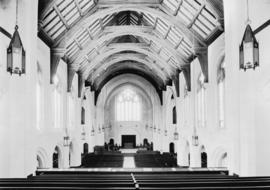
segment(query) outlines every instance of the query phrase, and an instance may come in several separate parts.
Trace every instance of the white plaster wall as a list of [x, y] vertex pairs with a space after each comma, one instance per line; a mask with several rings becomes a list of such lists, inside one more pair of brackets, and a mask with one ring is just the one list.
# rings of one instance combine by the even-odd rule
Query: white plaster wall
[[[226, 116], [225, 120], [232, 138], [231, 151], [231, 156], [229, 160], [231, 170], [241, 175], [269, 175], [270, 171], [270, 167], [267, 163], [270, 158], [270, 151], [264, 146], [270, 143], [268, 136], [270, 130], [268, 126], [270, 120], [266, 113], [269, 111], [268, 91], [269, 71], [269, 66], [268, 62], [269, 58], [269, 26], [255, 36], [260, 44], [260, 66], [255, 70], [249, 70], [245, 72], [239, 69], [239, 46], [245, 29], [246, 13], [246, 1], [242, 0], [238, 1], [224, 0], [225, 20], [225, 35], [226, 71], [228, 80], [226, 82]], [[269, 19], [269, 10], [270, 6], [269, 1], [261, 1], [249, 0], [249, 7], [251, 26], [253, 30], [265, 22]]]
[[[27, 175], [35, 170], [35, 163], [33, 163], [35, 148], [34, 143], [36, 139], [35, 122], [35, 104], [33, 100], [35, 99], [35, 88], [33, 88], [36, 80], [36, 53], [36, 49], [37, 37], [36, 33], [37, 29], [37, 11], [31, 11], [33, 10], [37, 10], [37, 1], [32, 2], [25, 0], [19, 1], [18, 18], [19, 31], [26, 53], [26, 74], [20, 77], [17, 75], [11, 75], [6, 72], [6, 50], [9, 44], [10, 40], [1, 33], [0, 36], [0, 88], [0, 137], [0, 147], [1, 151], [0, 158], [0, 177], [21, 177]], [[6, 1], [0, 4], [0, 26], [2, 27], [10, 33], [13, 34], [15, 25], [15, 5], [16, 1]], [[5, 20], [9, 18], [9, 22]]]

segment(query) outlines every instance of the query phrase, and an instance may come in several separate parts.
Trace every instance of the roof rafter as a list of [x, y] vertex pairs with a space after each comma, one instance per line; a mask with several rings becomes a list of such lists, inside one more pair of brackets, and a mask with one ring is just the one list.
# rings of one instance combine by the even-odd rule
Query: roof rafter
[[136, 53], [119, 53], [112, 56], [104, 61], [104, 63], [99, 66], [92, 74], [91, 72], [91, 78], [95, 78], [97, 75], [98, 74], [107, 69], [109, 66], [119, 62], [128, 61], [133, 61], [141, 63], [149, 67], [150, 70], [153, 70], [152, 69], [157, 72], [163, 77], [163, 79], [170, 77], [169, 74], [163, 71], [161, 71], [161, 68], [156, 64], [146, 60], [144, 55]]
[[[125, 44], [119, 44], [117, 48], [111, 49], [102, 53], [98, 56], [97, 56], [92, 60], [90, 66], [89, 64], [82, 66], [83, 74], [84, 74], [84, 78], [86, 78], [88, 77], [91, 70], [97, 66], [97, 64], [99, 64], [103, 62], [106, 58], [114, 54], [119, 53], [125, 51], [131, 51], [136, 52], [150, 56], [152, 59], [158, 61], [156, 62], [162, 66], [160, 67], [168, 65], [167, 63], [156, 54], [148, 50], [142, 48], [135, 44], [131, 44], [128, 46]], [[171, 71], [166, 67], [165, 66], [166, 72], [171, 73]]]
[[[196, 33], [192, 33], [182, 21], [175, 17], [171, 15], [165, 14], [164, 12], [151, 8], [142, 6], [134, 5], [117, 5], [109, 7], [103, 10], [98, 11], [92, 14], [87, 17], [85, 16], [80, 19], [74, 26], [69, 29], [66, 33], [67, 38], [72, 38], [73, 35], [76, 35], [77, 32], [81, 30], [81, 28], [88, 26], [92, 23], [92, 21], [100, 18], [104, 18], [107, 14], [108, 15], [119, 12], [126, 11], [131, 11], [142, 12], [145, 14], [149, 14], [153, 15], [159, 19], [163, 20], [171, 26], [174, 27], [174, 26], [178, 28], [185, 36], [189, 41], [193, 41], [193, 34], [195, 35], [195, 40], [196, 45], [205, 46], [206, 46], [206, 44], [202, 38], [198, 35], [196, 35]], [[59, 37], [55, 42], [54, 46], [61, 46], [63, 43], [63, 37]]]
[[88, 53], [88, 51], [92, 49], [98, 45], [98, 44], [102, 44], [103, 42], [108, 41], [116, 37], [127, 35], [131, 35], [138, 36], [151, 40], [158, 44], [160, 44], [170, 51], [170, 52], [179, 62], [179, 66], [180, 68], [180, 64], [184, 64], [188, 63], [187, 59], [178, 51], [176, 51], [171, 44], [170, 44], [165, 40], [161, 37], [161, 38], [156, 37], [156, 33], [152, 33], [152, 31], [151, 27], [133, 26], [111, 26], [105, 28], [104, 32], [106, 32], [106, 34], [100, 37], [93, 40], [92, 43], [87, 44], [79, 54], [75, 54], [74, 57], [76, 58], [72, 59], [69, 60], [72, 62], [81, 62], [80, 60], [84, 55]]

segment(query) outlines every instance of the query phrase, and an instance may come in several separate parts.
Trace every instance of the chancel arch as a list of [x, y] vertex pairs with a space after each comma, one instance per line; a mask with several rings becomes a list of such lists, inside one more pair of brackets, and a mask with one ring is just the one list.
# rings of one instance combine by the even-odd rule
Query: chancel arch
[[121, 135], [127, 135], [131, 134], [136, 135], [136, 141], [137, 145], [143, 144], [143, 139], [147, 138], [151, 140], [153, 139], [151, 131], [145, 130], [145, 125], [152, 125], [153, 121], [153, 106], [150, 99], [143, 89], [138, 86], [131, 83], [125, 83], [120, 85], [109, 95], [104, 108], [104, 121], [106, 121], [105, 126], [111, 124], [109, 125], [113, 127], [109, 130], [105, 130], [105, 142], [108, 142], [108, 139], [114, 138], [116, 144], [121, 144]]
[[[145, 120], [138, 122], [117, 122], [117, 128], [122, 129], [124, 125], [132, 125], [135, 132], [140, 131], [139, 128], [147, 132], [146, 138], [150, 141], [148, 142], [153, 142], [154, 140], [152, 135], [152, 131], [146, 126], [153, 126], [155, 122], [158, 124], [159, 115], [160, 101], [157, 93], [154, 87], [147, 80], [140, 76], [132, 74], [124, 74], [118, 76], [114, 78], [105, 85], [102, 89], [97, 102], [97, 107], [102, 108], [106, 108], [103, 110], [107, 110], [107, 107], [110, 107], [110, 103], [115, 102], [115, 97], [124, 90], [128, 88], [132, 89], [140, 96], [144, 103], [142, 106], [147, 106], [141, 110], [145, 110], [148, 115]], [[110, 121], [105, 117], [107, 117], [105, 112], [99, 114], [103, 116], [103, 118], [98, 118], [100, 119], [99, 123], [105, 123], [105, 126], [111, 125], [114, 123], [106, 123], [103, 121]], [[115, 139], [115, 143], [119, 144], [120, 139], [119, 135], [118, 138], [113, 138]], [[140, 141], [137, 141], [138, 144], [143, 143], [144, 137], [140, 137]], [[105, 133], [111, 129], [105, 127], [105, 128]], [[115, 116], [114, 112], [112, 116]], [[103, 109], [98, 109], [101, 110]]]

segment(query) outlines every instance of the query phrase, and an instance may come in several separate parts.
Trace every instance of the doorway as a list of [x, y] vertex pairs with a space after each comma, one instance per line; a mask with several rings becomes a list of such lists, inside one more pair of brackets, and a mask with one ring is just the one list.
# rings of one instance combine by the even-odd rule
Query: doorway
[[173, 154], [175, 153], [174, 144], [172, 141], [169, 145], [169, 151], [172, 155]]
[[136, 146], [136, 135], [122, 135], [122, 148], [135, 148]]

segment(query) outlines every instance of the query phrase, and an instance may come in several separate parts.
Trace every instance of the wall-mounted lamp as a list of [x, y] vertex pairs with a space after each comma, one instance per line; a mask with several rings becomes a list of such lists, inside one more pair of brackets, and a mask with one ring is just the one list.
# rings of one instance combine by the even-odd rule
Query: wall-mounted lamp
[[168, 133], [166, 129], [164, 131], [164, 135], [167, 136], [167, 132]]

